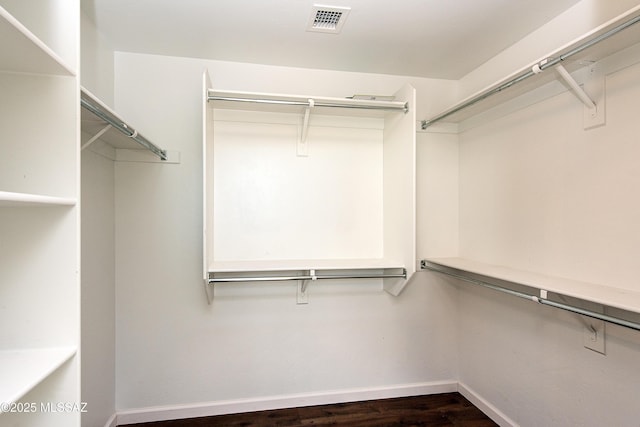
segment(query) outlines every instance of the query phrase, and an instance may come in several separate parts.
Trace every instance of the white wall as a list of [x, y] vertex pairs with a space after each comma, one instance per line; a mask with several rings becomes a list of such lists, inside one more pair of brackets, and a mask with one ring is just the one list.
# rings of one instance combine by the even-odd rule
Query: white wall
[[[572, 94], [567, 92], [463, 133], [460, 137], [460, 254], [464, 257], [536, 272], [639, 291], [640, 203], [636, 197], [640, 182], [637, 112], [640, 107], [640, 64], [608, 73], [606, 80], [607, 126], [583, 130], [583, 106]], [[640, 381], [637, 363], [640, 353], [640, 334], [614, 325], [606, 325], [606, 356], [583, 348], [583, 322], [580, 317], [465, 285], [460, 285], [460, 380], [485, 398], [518, 424], [525, 426], [568, 426], [637, 425], [640, 414], [637, 403]]]
[[80, 13], [81, 21], [81, 85], [100, 99], [107, 105], [112, 107], [114, 103], [113, 93], [114, 89], [114, 53], [113, 48], [103, 35], [97, 31], [94, 23], [84, 12]]
[[[424, 94], [445, 93], [452, 83], [412, 78], [283, 68], [135, 54], [117, 53], [115, 66], [116, 86], [116, 109], [151, 140], [167, 149], [180, 151], [180, 165], [116, 163], [116, 229], [117, 409], [122, 410], [154, 406], [258, 398], [445, 381], [455, 378], [455, 289], [422, 275], [397, 298], [364, 285], [316, 285], [310, 291], [310, 305], [295, 305], [295, 285], [244, 286], [242, 291], [220, 290], [212, 306], [207, 305], [201, 277], [202, 266], [201, 79], [204, 69], [208, 67], [215, 87], [221, 89], [345, 96], [356, 93], [391, 94], [408, 81]], [[433, 134], [420, 143], [419, 156], [435, 153], [440, 137]], [[431, 176], [422, 175], [419, 193], [426, 191], [425, 186], [436, 185]], [[423, 229], [428, 227], [428, 212], [419, 212]], [[425, 115], [434, 104], [426, 102], [418, 115]], [[420, 240], [419, 247], [425, 249], [428, 245]]]
[[458, 157], [459, 159], [458, 135], [454, 133], [439, 133], [436, 125], [427, 131], [418, 131], [417, 136], [417, 218], [417, 250], [418, 260], [433, 257], [454, 257], [459, 255], [459, 179]]

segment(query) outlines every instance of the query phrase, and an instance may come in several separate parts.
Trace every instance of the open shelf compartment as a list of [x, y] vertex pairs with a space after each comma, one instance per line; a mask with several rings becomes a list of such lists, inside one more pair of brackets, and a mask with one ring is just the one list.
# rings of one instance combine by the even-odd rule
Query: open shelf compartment
[[415, 90], [407, 85], [387, 100], [338, 98], [270, 94], [212, 90], [208, 75], [205, 71], [203, 87], [204, 226], [204, 279], [207, 286], [223, 278], [239, 282], [275, 277], [321, 279], [322, 274], [356, 278], [382, 278], [385, 290], [394, 295], [399, 294], [415, 270]]
[[48, 46], [6, 10], [0, 6], [0, 71], [72, 76], [76, 74], [71, 66], [67, 64]]

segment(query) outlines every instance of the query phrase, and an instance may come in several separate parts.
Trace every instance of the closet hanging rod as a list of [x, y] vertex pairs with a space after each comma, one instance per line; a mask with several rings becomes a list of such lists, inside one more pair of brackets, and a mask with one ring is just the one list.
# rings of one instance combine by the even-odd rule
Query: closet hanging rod
[[213, 95], [209, 94], [207, 99], [210, 101], [223, 101], [234, 102], [255, 103], [294, 106], [309, 107], [347, 108], [350, 109], [362, 109], [388, 111], [401, 111], [404, 113], [408, 113], [408, 103], [390, 103], [392, 102], [383, 103], [379, 101], [379, 105], [374, 104], [342, 103], [325, 101], [312, 99], [296, 101], [297, 100], [285, 100], [261, 98], [248, 98], [225, 96]]
[[[600, 313], [563, 303], [556, 302], [551, 300], [511, 289], [487, 282], [474, 277], [466, 276], [464, 272], [459, 270], [429, 262], [424, 259], [421, 263], [421, 268], [450, 276], [460, 280], [510, 295], [538, 303], [600, 320], [628, 328], [640, 331], [640, 323], [630, 321], [616, 317]], [[506, 281], [516, 285], [522, 285], [522, 284]]]
[[255, 276], [241, 277], [237, 276], [231, 277], [211, 277], [207, 280], [209, 284], [218, 283], [251, 282], [287, 281], [312, 280], [345, 279], [362, 279], [401, 278], [406, 279], [406, 269], [402, 269], [402, 273], [360, 274], [347, 274], [333, 275], [311, 274], [296, 276]]
[[421, 127], [423, 130], [431, 125], [448, 117], [473, 105], [504, 90], [545, 70], [556, 65], [565, 60], [605, 40], [614, 35], [640, 22], [640, 15], [626, 21], [598, 36], [593, 38], [554, 58], [545, 59], [535, 65], [529, 70], [498, 86], [476, 96], [466, 101], [454, 108], [444, 112], [430, 119], [421, 121]]
[[121, 121], [97, 106], [81, 97], [81, 106], [125, 135], [133, 140], [137, 143], [153, 153], [162, 160], [167, 160], [168, 156], [166, 150], [162, 150], [142, 136], [135, 130], [131, 128]]

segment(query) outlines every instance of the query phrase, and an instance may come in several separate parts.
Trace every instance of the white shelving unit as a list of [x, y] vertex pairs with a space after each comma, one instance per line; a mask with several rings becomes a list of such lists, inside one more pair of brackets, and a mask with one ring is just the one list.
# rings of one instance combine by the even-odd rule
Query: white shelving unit
[[[79, 33], [79, 1], [40, 0], [35, 3], [12, 0], [0, 0], [0, 88], [3, 98], [0, 109], [0, 235], [3, 239], [0, 249], [0, 320], [5, 326], [0, 334], [0, 401], [10, 403], [23, 399], [41, 402], [79, 402], [79, 334], [80, 326], [79, 285], [79, 85], [78, 81]], [[17, 425], [80, 426], [80, 413], [50, 414], [40, 413], [0, 413], [0, 424]]]
[[[618, 271], [612, 255], [608, 259], [612, 266], [593, 283], [513, 267], [509, 261], [527, 265], [536, 257], [554, 259], [552, 268], [541, 261], [540, 269], [564, 270], [549, 252], [569, 260], [579, 259], [587, 265], [597, 251], [588, 247], [575, 247], [565, 234], [569, 217], [581, 224], [598, 224], [600, 209], [613, 201], [619, 204], [615, 209], [633, 211], [635, 206], [628, 196], [606, 198], [620, 182], [617, 177], [600, 181], [598, 190], [583, 177], [591, 165], [589, 156], [597, 151], [599, 143], [608, 142], [607, 149], [616, 162], [607, 166], [614, 168], [624, 164], [624, 155], [619, 147], [628, 145], [628, 124], [610, 116], [612, 130], [602, 116], [599, 129], [590, 126], [586, 105], [590, 99], [603, 116], [606, 103], [605, 78], [637, 66], [640, 61], [640, 6], [637, 6], [538, 60], [424, 121], [423, 129], [439, 121], [457, 124], [462, 135], [464, 152], [459, 158], [461, 182], [466, 188], [461, 193], [460, 257], [422, 259], [422, 268], [434, 271], [541, 303], [640, 330], [640, 294], [630, 283], [617, 279], [625, 288], [605, 283], [604, 277], [629, 276]], [[567, 91], [572, 90], [585, 105], [584, 124], [582, 130], [574, 123], [567, 123], [566, 136], [573, 143], [562, 146], [563, 138], [554, 138], [553, 134], [563, 132], [556, 124], [538, 135], [568, 150], [562, 156], [580, 158], [585, 162], [572, 162], [544, 156], [556, 149], [549, 144], [544, 148], [519, 133], [530, 124], [522, 122], [516, 125], [507, 115]], [[607, 87], [626, 109], [632, 108], [633, 96], [619, 100], [627, 85], [635, 87], [630, 72], [617, 87], [610, 80]], [[570, 298], [578, 304], [616, 313], [613, 317], [602, 317], [600, 313], [547, 298], [547, 294]], [[576, 210], [565, 200], [574, 196], [580, 198], [588, 194], [590, 209]], [[618, 236], [619, 242], [593, 239], [600, 246], [608, 244], [612, 247], [632, 247], [635, 241]], [[539, 239], [532, 233], [522, 233], [531, 237], [532, 241], [521, 240], [514, 232], [530, 226], [545, 237]], [[632, 188], [638, 176], [629, 174], [624, 181]], [[507, 131], [493, 122], [483, 128], [484, 122], [494, 120], [510, 126]], [[556, 73], [553, 68], [559, 65], [571, 73], [567, 78], [562, 68]], [[491, 263], [474, 260], [473, 255], [490, 259]], [[543, 174], [554, 174], [555, 181], [543, 179]], [[552, 166], [540, 174], [547, 160]], [[515, 170], [527, 170], [531, 175], [511, 172]], [[487, 239], [484, 254], [480, 237]], [[534, 145], [541, 150], [534, 155], [530, 155]], [[566, 78], [566, 86], [554, 81]], [[531, 120], [539, 126], [542, 121], [536, 117]], [[512, 152], [501, 138], [505, 138], [512, 147]], [[554, 196], [536, 197], [546, 192]], [[521, 151], [518, 144], [528, 144]], [[572, 180], [574, 175], [584, 179]], [[543, 110], [540, 104], [535, 111]]]
[[211, 301], [213, 283], [235, 277], [240, 281], [269, 281], [284, 274], [292, 280], [299, 276], [322, 280], [319, 270], [329, 270], [328, 275], [360, 277], [379, 277], [385, 290], [394, 295], [399, 294], [415, 270], [415, 90], [408, 86], [397, 92], [392, 100], [336, 98], [296, 95], [214, 91], [206, 72], [203, 85], [204, 184], [204, 277]]

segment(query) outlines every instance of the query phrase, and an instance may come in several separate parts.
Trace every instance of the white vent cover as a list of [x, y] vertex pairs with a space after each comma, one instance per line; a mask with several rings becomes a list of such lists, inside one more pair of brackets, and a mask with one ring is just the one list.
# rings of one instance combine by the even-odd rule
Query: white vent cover
[[312, 11], [308, 24], [307, 31], [330, 33], [336, 34], [340, 32], [351, 9], [348, 7], [338, 7], [332, 6], [314, 5]]

